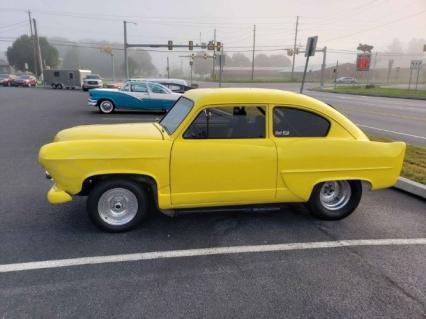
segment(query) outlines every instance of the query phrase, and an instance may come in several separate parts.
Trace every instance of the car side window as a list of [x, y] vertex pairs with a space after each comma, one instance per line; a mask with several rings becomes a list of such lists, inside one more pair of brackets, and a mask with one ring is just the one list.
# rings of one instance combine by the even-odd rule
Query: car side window
[[321, 116], [308, 111], [289, 107], [275, 107], [273, 113], [273, 132], [275, 137], [323, 137], [327, 136], [330, 126], [330, 122]]
[[132, 91], [134, 92], [147, 93], [148, 91], [147, 87], [145, 83], [134, 83], [136, 84], [132, 84]]
[[160, 85], [157, 85], [155, 84], [150, 83], [148, 84], [152, 93], [157, 93], [164, 94], [168, 93], [167, 91], [163, 89]]
[[217, 107], [207, 108], [201, 111], [193, 122], [183, 135], [184, 139], [221, 139], [244, 138], [265, 138], [266, 134], [266, 128], [265, 107], [261, 106], [234, 106], [230, 107]]

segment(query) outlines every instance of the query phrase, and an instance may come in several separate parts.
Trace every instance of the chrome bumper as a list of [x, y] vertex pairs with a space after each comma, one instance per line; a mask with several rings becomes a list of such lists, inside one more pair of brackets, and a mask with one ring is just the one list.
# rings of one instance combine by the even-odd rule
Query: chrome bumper
[[91, 106], [97, 106], [97, 100], [89, 99], [88, 100], [88, 105]]

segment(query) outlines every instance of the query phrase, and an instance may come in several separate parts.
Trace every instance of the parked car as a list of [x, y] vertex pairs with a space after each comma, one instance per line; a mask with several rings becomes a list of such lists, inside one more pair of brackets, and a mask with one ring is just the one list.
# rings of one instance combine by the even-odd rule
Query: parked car
[[135, 226], [155, 207], [165, 214], [173, 215], [186, 210], [225, 207], [230, 208], [281, 204], [287, 202], [305, 203], [313, 215], [321, 219], [334, 220], [346, 217], [356, 209], [362, 194], [361, 181], [368, 182], [373, 190], [392, 186], [397, 181], [404, 158], [405, 142], [386, 143], [369, 141], [368, 137], [352, 122], [336, 110], [326, 104], [307, 96], [279, 90], [255, 89], [199, 89], [186, 92], [159, 123], [148, 123], [80, 126], [60, 131], [51, 143], [43, 146], [39, 153], [39, 161], [54, 183], [47, 196], [50, 203], [55, 204], [71, 201], [73, 195], [88, 196], [88, 213], [95, 224], [108, 231], [123, 231]]
[[124, 85], [120, 90], [114, 89], [94, 89], [89, 91], [88, 105], [97, 107], [101, 113], [108, 114], [118, 109], [129, 109], [152, 110], [156, 110], [165, 111], [169, 110], [180, 96], [180, 95], [157, 83], [142, 81], [126, 81]]
[[0, 85], [7, 86], [13, 86], [16, 78], [16, 76], [12, 74], [0, 74]]
[[359, 82], [355, 79], [356, 78], [351, 77], [341, 77], [336, 79], [336, 83], [349, 84], [355, 84]]
[[103, 86], [103, 82], [101, 77], [97, 74], [91, 74], [89, 75], [88, 75], [84, 78], [82, 87], [83, 91], [88, 91], [89, 89], [98, 88], [102, 88]]
[[16, 78], [13, 82], [14, 87], [15, 86], [30, 87], [32, 86], [35, 87], [37, 84], [37, 80], [35, 76], [25, 74], [27, 75], [21, 75]]

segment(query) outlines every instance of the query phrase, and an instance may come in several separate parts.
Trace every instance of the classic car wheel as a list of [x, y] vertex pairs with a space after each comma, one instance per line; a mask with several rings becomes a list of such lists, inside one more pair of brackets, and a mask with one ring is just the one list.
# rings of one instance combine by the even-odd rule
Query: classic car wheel
[[148, 198], [140, 185], [132, 181], [126, 180], [109, 180], [98, 183], [90, 193], [88, 199], [87, 204], [89, 216], [94, 223], [101, 228], [107, 231], [115, 232], [126, 231], [137, 225], [142, 219], [148, 215]]
[[101, 113], [108, 114], [113, 112], [115, 107], [113, 103], [114, 102], [112, 102], [108, 100], [103, 100], [99, 105], [99, 109]]
[[362, 185], [360, 181], [346, 181], [329, 181], [321, 183], [315, 186], [307, 205], [308, 208], [315, 217], [325, 220], [336, 220], [344, 218], [353, 212], [359, 204], [362, 193]]

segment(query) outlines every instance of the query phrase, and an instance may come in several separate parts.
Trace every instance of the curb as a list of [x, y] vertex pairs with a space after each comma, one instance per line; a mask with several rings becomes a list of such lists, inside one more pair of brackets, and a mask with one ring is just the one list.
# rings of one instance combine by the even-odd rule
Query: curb
[[394, 187], [395, 188], [406, 192], [420, 197], [424, 199], [426, 199], [426, 185], [419, 183], [403, 177], [399, 177], [397, 182]]
[[313, 91], [327, 93], [340, 94], [344, 94], [361, 96], [370, 97], [377, 97], [394, 98], [401, 99], [420, 100], [426, 100], [426, 98], [422, 97], [399, 96], [379, 95], [370, 95], [354, 93], [342, 92], [337, 92], [329, 90], [309, 89], [306, 90]]

